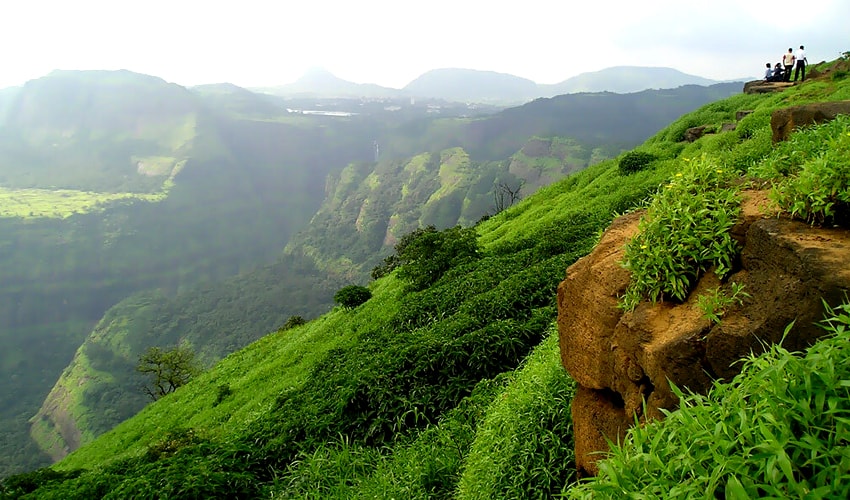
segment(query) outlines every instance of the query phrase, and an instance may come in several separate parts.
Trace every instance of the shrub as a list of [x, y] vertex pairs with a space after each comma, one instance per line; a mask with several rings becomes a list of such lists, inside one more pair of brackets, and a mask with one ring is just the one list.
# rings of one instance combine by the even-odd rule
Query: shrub
[[356, 285], [349, 285], [339, 290], [334, 296], [334, 301], [338, 304], [347, 309], [352, 309], [368, 301], [372, 295], [370, 290], [362, 286]]
[[64, 481], [78, 477], [83, 471], [79, 469], [68, 471], [57, 471], [47, 467], [37, 470], [8, 477], [4, 479], [0, 480], [0, 498], [19, 498], [24, 495], [35, 491], [39, 488], [44, 487], [51, 483], [60, 483]]
[[713, 266], [717, 275], [723, 277], [729, 272], [738, 249], [729, 231], [737, 220], [740, 209], [740, 202], [735, 188], [729, 187], [734, 174], [702, 158], [694, 161], [685, 160], [685, 168], [653, 198], [639, 226], [639, 232], [627, 243], [623, 265], [631, 271], [631, 280], [619, 305], [631, 311], [643, 297], [656, 301], [668, 298], [684, 301], [696, 279]]
[[719, 287], [708, 291], [707, 293], [698, 297], [697, 301], [697, 305], [703, 312], [703, 317], [712, 323], [719, 323], [729, 307], [736, 303], [742, 305], [745, 297], [751, 297], [748, 293], [743, 291], [745, 285], [738, 283], [732, 283], [730, 288], [731, 294], [728, 294]]
[[226, 398], [232, 394], [232, 390], [228, 384], [222, 384], [217, 387], [217, 394], [216, 399], [213, 406], [217, 406], [226, 399]]
[[381, 263], [373, 268], [370, 275], [373, 280], [375, 280], [388, 275], [399, 266], [399, 259], [395, 253], [384, 258]]
[[294, 315], [289, 317], [280, 330], [284, 331], [306, 324], [307, 322], [302, 316]]
[[159, 347], [148, 348], [140, 357], [136, 370], [149, 377], [149, 382], [143, 386], [143, 390], [151, 399], [156, 400], [173, 392], [187, 383], [195, 376], [202, 372], [202, 368], [193, 349], [187, 344], [182, 344], [171, 348], [164, 349]]
[[657, 159], [657, 156], [651, 153], [640, 151], [631, 151], [621, 157], [618, 164], [619, 170], [621, 174], [626, 175], [643, 170], [648, 167], [651, 163]]
[[413, 290], [422, 290], [437, 281], [447, 271], [451, 268], [469, 261], [478, 259], [480, 255], [476, 231], [471, 228], [464, 228], [457, 226], [438, 232], [432, 225], [424, 229], [417, 230], [402, 238], [396, 249], [400, 265], [399, 277], [408, 282]]
[[814, 224], [837, 224], [846, 225], [850, 220], [850, 117], [842, 115], [831, 123], [823, 125], [803, 134], [798, 142], [807, 143], [803, 139], [815, 142], [817, 146], [800, 153], [799, 166], [788, 177], [782, 178], [774, 186], [770, 196], [781, 209], [789, 212], [792, 216]]

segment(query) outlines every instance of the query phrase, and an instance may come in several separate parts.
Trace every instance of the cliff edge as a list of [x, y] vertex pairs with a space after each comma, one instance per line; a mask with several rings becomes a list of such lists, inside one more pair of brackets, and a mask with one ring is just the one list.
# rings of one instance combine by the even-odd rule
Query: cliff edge
[[[815, 341], [824, 332], [816, 323], [823, 318], [823, 300], [832, 305], [839, 303], [850, 288], [850, 230], [813, 227], [802, 222], [766, 215], [766, 191], [745, 191], [741, 218], [732, 232], [742, 251], [733, 271], [722, 283], [712, 272], [706, 273], [684, 303], [644, 302], [628, 313], [616, 307], [629, 282], [629, 272], [621, 266], [626, 242], [637, 232], [640, 211], [616, 219], [591, 253], [568, 268], [566, 277], [558, 289], [558, 323], [562, 364], [580, 386], [572, 405], [577, 467], [581, 475], [596, 474], [596, 463], [608, 449], [607, 439], [616, 443], [630, 426], [647, 418], [663, 418], [663, 410], [676, 408], [678, 401], [669, 384], [704, 393], [716, 379], [730, 380], [739, 370], [738, 360], [752, 352], [762, 352], [766, 343], [782, 342], [790, 350], [801, 350]], [[728, 290], [733, 282], [749, 295], [729, 307], [719, 322], [710, 322], [697, 304], [698, 297], [718, 287]], [[790, 323], [794, 324], [783, 340], [783, 334]]]

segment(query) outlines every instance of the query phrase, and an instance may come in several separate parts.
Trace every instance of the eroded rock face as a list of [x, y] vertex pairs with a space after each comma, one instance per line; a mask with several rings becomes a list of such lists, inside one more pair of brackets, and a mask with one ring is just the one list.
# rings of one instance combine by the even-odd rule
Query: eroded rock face
[[746, 94], [759, 94], [776, 92], [784, 90], [794, 85], [794, 82], [767, 82], [763, 80], [756, 80], [754, 81], [746, 82], [742, 91]]
[[678, 402], [668, 382], [696, 391], [706, 391], [714, 379], [731, 379], [739, 370], [738, 360], [752, 352], [764, 351], [763, 343], [779, 342], [788, 323], [796, 323], [783, 345], [795, 351], [812, 344], [824, 331], [815, 324], [823, 318], [822, 298], [832, 305], [838, 304], [850, 288], [850, 230], [815, 228], [804, 223], [763, 215], [764, 192], [746, 193], [741, 220], [732, 231], [743, 250], [736, 269], [725, 281], [743, 284], [750, 297], [728, 309], [720, 324], [711, 324], [696, 305], [698, 296], [722, 284], [712, 272], [704, 276], [684, 303], [641, 303], [634, 311], [624, 312], [617, 308], [618, 297], [625, 291], [630, 275], [620, 264], [624, 256], [623, 246], [637, 230], [640, 212], [617, 218], [591, 254], [573, 264], [558, 289], [558, 322], [562, 363], [581, 387], [572, 408], [576, 446], [576, 462], [581, 474], [595, 474], [599, 451], [607, 451], [606, 438], [618, 441], [637, 415], [639, 420], [662, 417], [661, 409], [674, 409]]
[[809, 125], [820, 124], [834, 119], [838, 114], [850, 114], [850, 100], [844, 101], [822, 102], [789, 107], [776, 110], [772, 113], [771, 118], [772, 139], [774, 143], [786, 140], [795, 129]]

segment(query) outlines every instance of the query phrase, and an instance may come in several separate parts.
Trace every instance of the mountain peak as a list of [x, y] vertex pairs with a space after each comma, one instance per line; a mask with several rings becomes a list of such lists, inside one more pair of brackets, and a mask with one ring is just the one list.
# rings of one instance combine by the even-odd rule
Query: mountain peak
[[313, 85], [318, 84], [325, 84], [343, 82], [343, 80], [324, 68], [320, 67], [314, 67], [307, 70], [296, 82], [298, 84], [309, 84]]

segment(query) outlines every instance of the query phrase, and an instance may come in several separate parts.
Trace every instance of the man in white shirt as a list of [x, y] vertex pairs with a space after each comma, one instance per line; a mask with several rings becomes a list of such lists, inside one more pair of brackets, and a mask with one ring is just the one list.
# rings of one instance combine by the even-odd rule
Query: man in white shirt
[[795, 56], [796, 64], [794, 76], [795, 83], [802, 72], [801, 82], [805, 80], [805, 72], [807, 64], [806, 55], [805, 50], [802, 44], [796, 52]]

